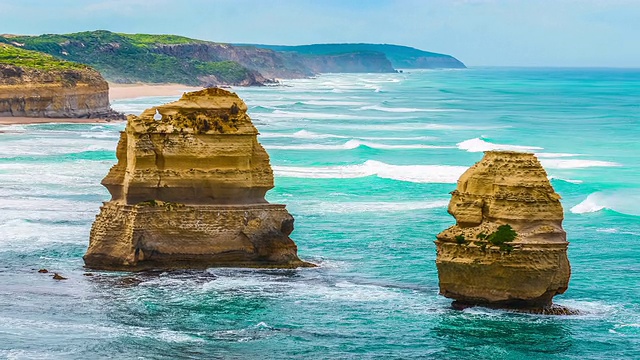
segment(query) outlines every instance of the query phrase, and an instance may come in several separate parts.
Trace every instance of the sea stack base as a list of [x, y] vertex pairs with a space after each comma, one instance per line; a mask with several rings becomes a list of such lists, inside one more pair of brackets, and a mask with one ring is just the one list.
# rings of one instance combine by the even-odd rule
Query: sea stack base
[[132, 205], [110, 202], [104, 204], [91, 229], [91, 242], [84, 259], [86, 266], [94, 269], [135, 271], [157, 268], [201, 268], [225, 266], [234, 267], [263, 267], [292, 268], [314, 266], [300, 260], [297, 255], [297, 245], [288, 237], [293, 229], [294, 218], [287, 212], [284, 205], [272, 204], [240, 205], [188, 205], [156, 201], [151, 201]]

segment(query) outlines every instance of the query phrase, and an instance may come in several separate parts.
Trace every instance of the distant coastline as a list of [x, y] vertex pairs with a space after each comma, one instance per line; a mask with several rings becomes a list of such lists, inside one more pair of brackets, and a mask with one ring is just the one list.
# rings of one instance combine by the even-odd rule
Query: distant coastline
[[101, 30], [66, 34], [47, 34], [36, 36], [29, 36], [5, 34], [0, 36], [0, 42], [13, 47], [49, 54], [59, 60], [88, 65], [96, 69], [109, 82], [121, 84], [152, 83], [174, 83], [200, 87], [223, 86], [259, 86], [271, 84], [280, 79], [309, 78], [322, 73], [394, 73], [399, 68], [426, 69], [447, 68], [465, 68], [464, 64], [453, 56], [426, 51], [406, 46], [386, 44], [318, 44], [294, 46], [231, 44], [194, 39], [176, 35], [129, 34]]

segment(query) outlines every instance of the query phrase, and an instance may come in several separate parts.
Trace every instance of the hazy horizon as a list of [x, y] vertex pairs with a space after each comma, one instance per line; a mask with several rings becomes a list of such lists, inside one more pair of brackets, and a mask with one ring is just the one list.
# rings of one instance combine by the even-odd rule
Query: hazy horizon
[[383, 43], [409, 46], [428, 51], [452, 55], [471, 67], [499, 66], [516, 67], [590, 67], [633, 68], [640, 67], [640, 51], [635, 44], [640, 32], [636, 19], [640, 17], [640, 1], [626, 0], [599, 1], [593, 0], [528, 1], [520, 0], [437, 0], [428, 2], [416, 0], [373, 0], [365, 2], [346, 2], [335, 0], [316, 2], [309, 0], [291, 1], [279, 0], [268, 2], [252, 0], [193, 0], [188, 3], [169, 0], [89, 0], [80, 4], [71, 0], [61, 0], [54, 3], [36, 0], [0, 1], [0, 33], [32, 35], [100, 30], [129, 33], [172, 34], [199, 39], [228, 43], [294, 45], [325, 43]]

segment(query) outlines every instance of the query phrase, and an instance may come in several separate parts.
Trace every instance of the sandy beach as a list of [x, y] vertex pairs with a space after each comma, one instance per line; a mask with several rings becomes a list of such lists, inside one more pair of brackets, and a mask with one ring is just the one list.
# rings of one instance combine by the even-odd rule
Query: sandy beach
[[116, 100], [128, 99], [151, 96], [177, 96], [181, 95], [185, 92], [194, 91], [202, 89], [201, 87], [195, 87], [179, 84], [117, 84], [109, 83], [109, 95], [111, 101]]

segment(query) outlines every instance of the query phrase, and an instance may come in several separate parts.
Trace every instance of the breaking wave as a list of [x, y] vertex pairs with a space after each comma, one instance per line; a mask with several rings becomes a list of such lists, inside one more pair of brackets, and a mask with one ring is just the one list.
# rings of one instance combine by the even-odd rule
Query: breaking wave
[[594, 160], [572, 159], [540, 159], [541, 164], [546, 168], [559, 169], [576, 169], [594, 167], [617, 167], [622, 165], [614, 162]]
[[289, 145], [273, 145], [263, 144], [264, 147], [268, 149], [279, 150], [349, 150], [356, 149], [360, 147], [366, 147], [374, 149], [387, 150], [410, 149], [433, 149], [452, 148], [447, 146], [446, 146], [415, 144], [397, 145], [383, 144], [352, 139], [343, 144], [311, 144]]
[[457, 144], [458, 149], [462, 150], [466, 150], [468, 152], [481, 152], [493, 150], [504, 150], [517, 151], [530, 152], [536, 150], [541, 150], [544, 148], [532, 146], [511, 145], [503, 144], [497, 144], [491, 143], [486, 141], [481, 138], [474, 138], [472, 139], [466, 140]]
[[637, 206], [640, 202], [640, 189], [633, 189], [635, 190], [605, 191], [592, 193], [584, 200], [570, 209], [571, 213], [578, 214], [591, 213], [600, 211], [606, 209], [627, 215], [640, 216], [640, 207]]
[[456, 183], [461, 174], [466, 171], [467, 167], [461, 166], [437, 165], [393, 165], [373, 160], [368, 160], [361, 164], [351, 165], [316, 167], [273, 166], [275, 174], [280, 177], [303, 178], [337, 179], [361, 178], [371, 176], [376, 176], [380, 178], [417, 183]]
[[458, 112], [464, 110], [456, 109], [429, 108], [415, 108], [393, 107], [386, 107], [378, 105], [372, 105], [370, 106], [362, 106], [357, 110], [373, 110], [385, 112], [400, 113], [425, 112]]
[[555, 180], [557, 181], [561, 181], [573, 184], [580, 184], [584, 182], [581, 180], [567, 179], [554, 176], [548, 176], [548, 179], [551, 181]]
[[317, 133], [305, 130], [301, 130], [294, 133], [261, 133], [260, 138], [287, 138], [310, 139], [328, 139], [332, 138], [341, 139], [350, 139], [373, 140], [432, 140], [437, 138], [431, 136], [387, 137], [380, 137], [372, 136], [368, 137], [362, 136], [348, 136], [323, 133]]
[[314, 214], [337, 213], [344, 214], [375, 212], [396, 212], [422, 210], [445, 207], [449, 204], [447, 200], [432, 200], [430, 201], [389, 202], [333, 202], [313, 201], [296, 203], [295, 208], [295, 213], [300, 214]]

